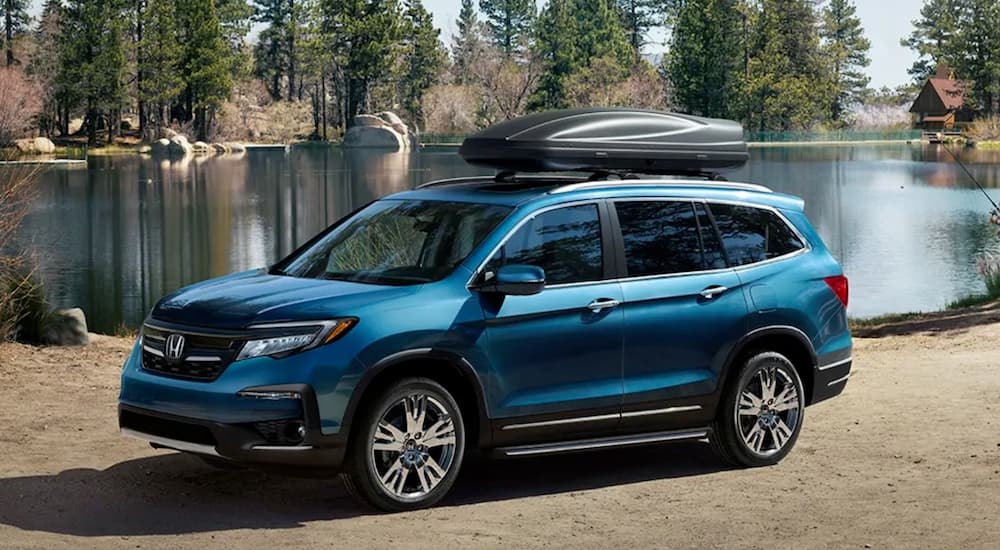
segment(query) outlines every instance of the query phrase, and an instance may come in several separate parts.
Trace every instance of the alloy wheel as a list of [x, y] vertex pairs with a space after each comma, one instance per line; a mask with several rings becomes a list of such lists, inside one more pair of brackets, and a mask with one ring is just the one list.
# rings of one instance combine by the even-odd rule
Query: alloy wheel
[[770, 456], [781, 451], [792, 437], [800, 421], [802, 408], [804, 404], [794, 376], [787, 371], [787, 367], [772, 364], [762, 366], [755, 374], [747, 379], [738, 396], [735, 414], [736, 427], [743, 443], [750, 452], [762, 457]]
[[456, 435], [454, 421], [445, 406], [434, 397], [423, 393], [412, 393], [393, 403], [385, 410], [376, 426], [371, 446], [371, 466], [379, 483], [387, 493], [402, 501], [413, 501], [422, 499], [438, 486], [452, 467], [456, 454]]

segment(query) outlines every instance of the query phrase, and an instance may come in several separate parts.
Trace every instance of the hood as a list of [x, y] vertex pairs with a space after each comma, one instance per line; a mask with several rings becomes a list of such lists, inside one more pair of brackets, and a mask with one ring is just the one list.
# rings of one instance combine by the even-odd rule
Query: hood
[[152, 313], [153, 319], [171, 323], [221, 329], [242, 329], [253, 324], [327, 319], [342, 316], [359, 315], [358, 309], [379, 302], [411, 294], [419, 290], [420, 286], [387, 286], [328, 280], [298, 278], [268, 274], [264, 269], [217, 278], [184, 288], [166, 296], [157, 304]]

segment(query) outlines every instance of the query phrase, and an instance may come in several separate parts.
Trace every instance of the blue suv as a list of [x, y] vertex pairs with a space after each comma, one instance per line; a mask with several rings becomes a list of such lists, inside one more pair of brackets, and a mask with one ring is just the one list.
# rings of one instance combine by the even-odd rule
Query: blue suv
[[841, 393], [850, 374], [852, 345], [846, 317], [848, 280], [806, 218], [802, 200], [754, 185], [660, 178], [615, 181], [505, 174], [439, 182], [375, 201], [335, 224], [274, 266], [202, 282], [164, 297], [153, 309], [123, 370], [119, 413], [121, 431], [158, 447], [194, 453], [214, 464], [340, 471], [351, 492], [379, 509], [393, 511], [433, 505], [451, 489], [468, 449], [482, 449], [505, 458], [683, 440], [708, 440], [725, 460], [744, 467], [775, 464], [791, 450], [802, 428], [804, 407]]

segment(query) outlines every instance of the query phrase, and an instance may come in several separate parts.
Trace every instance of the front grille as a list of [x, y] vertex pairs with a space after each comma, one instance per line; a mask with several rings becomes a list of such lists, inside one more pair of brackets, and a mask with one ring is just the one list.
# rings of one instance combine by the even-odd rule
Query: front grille
[[[242, 342], [228, 337], [193, 334], [182, 332], [170, 332], [145, 325], [143, 329], [142, 342], [142, 366], [144, 370], [160, 375], [196, 381], [211, 382], [218, 378], [235, 358]], [[175, 359], [168, 358], [166, 347], [167, 339], [173, 334], [178, 334], [184, 337], [184, 344], [179, 358]]]
[[121, 410], [119, 418], [120, 428], [130, 429], [142, 433], [180, 441], [216, 447], [215, 437], [207, 427], [195, 424], [167, 419], [126, 410]]

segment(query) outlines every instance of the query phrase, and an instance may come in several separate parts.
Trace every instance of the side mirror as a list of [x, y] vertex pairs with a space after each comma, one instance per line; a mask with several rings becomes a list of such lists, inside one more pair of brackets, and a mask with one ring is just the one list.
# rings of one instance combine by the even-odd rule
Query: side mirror
[[543, 269], [537, 266], [512, 264], [500, 267], [492, 280], [488, 281], [481, 287], [481, 291], [492, 292], [507, 295], [526, 296], [540, 293], [545, 288], [545, 275]]

